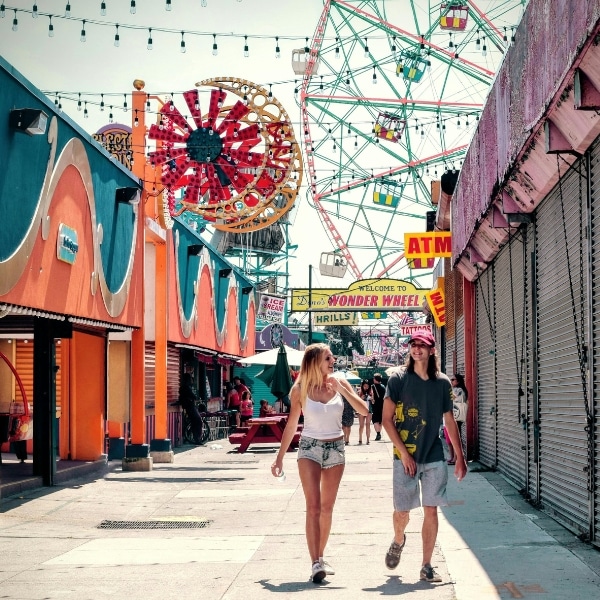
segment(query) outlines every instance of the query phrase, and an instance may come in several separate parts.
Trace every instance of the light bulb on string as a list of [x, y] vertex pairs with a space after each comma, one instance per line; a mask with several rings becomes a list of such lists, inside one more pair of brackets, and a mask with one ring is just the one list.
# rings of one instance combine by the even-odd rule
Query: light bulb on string
[[181, 34], [180, 51], [181, 53], [185, 53], [186, 51], [186, 44], [184, 38], [184, 33], [182, 30]]
[[153, 29], [149, 28], [149, 36], [147, 42], [147, 49], [152, 51], [153, 47], [152, 30]]
[[340, 54], [339, 39], [340, 38], [336, 37], [336, 43], [335, 54], [335, 58], [339, 59], [340, 58]]
[[460, 115], [459, 113], [457, 120], [457, 128], [459, 128], [460, 130], [461, 126]]
[[375, 86], [377, 83], [377, 81], [376, 68], [377, 67], [373, 66], [373, 71], [372, 82]]
[[112, 113], [113, 106], [110, 106], [109, 119], [109, 123], [113, 123], [114, 122], [113, 111]]
[[101, 94], [100, 111], [102, 112], [105, 110], [104, 95], [102, 92]]
[[128, 111], [127, 96], [128, 95], [124, 94], [124, 100], [123, 107], [123, 111], [126, 112]]
[[138, 112], [137, 108], [135, 111], [134, 126], [134, 127], [138, 127], [139, 125]]
[[150, 101], [150, 96], [151, 95], [147, 94], [146, 103], [146, 109], [149, 110], [150, 110], [151, 106]]
[[248, 58], [249, 56], [249, 50], [247, 38], [249, 36], [245, 35], [244, 37], [245, 41], [244, 48], [244, 57]]
[[115, 25], [116, 29], [116, 32], [114, 38], [114, 46], [119, 48], [120, 44], [119, 25], [117, 24]]
[[484, 56], [484, 58], [487, 54], [487, 48], [485, 40], [485, 35], [483, 38], [482, 52], [482, 56]]
[[272, 90], [271, 87], [272, 89], [272, 84], [269, 84], [269, 87], [268, 98], [271, 99], [273, 98]]
[[18, 32], [18, 25], [17, 10], [14, 10], [14, 16], [12, 26], [12, 31], [16, 32], [17, 30]]
[[102, 1], [101, 4], [100, 8], [100, 12], [101, 16], [106, 16], [107, 10], [105, 1]]
[[84, 102], [84, 110], [83, 114], [84, 118], [88, 118], [89, 116], [89, 115], [87, 107], [87, 102], [88, 101]]
[[305, 49], [304, 47], [305, 54], [309, 54], [310, 52], [309, 42], [309, 38], [307, 36], [305, 39]]
[[130, 14], [136, 14], [136, 0], [131, 0], [130, 5]]
[[80, 35], [80, 41], [82, 42], [86, 42], [87, 38], [86, 37], [85, 22], [87, 21], [83, 20], [82, 23], [82, 29]]
[[52, 16], [49, 16], [48, 37], [54, 37], [54, 26], [52, 23]]
[[279, 37], [276, 37], [275, 58], [278, 59], [282, 56], [281, 55], [279, 43]]
[[38, 8], [37, 3], [34, 3], [32, 9], [32, 18], [37, 19], [38, 17]]
[[171, 11], [172, 7], [171, 0], [166, 0], [165, 9], [167, 11]]
[[5, 18], [6, 14], [6, 9], [4, 3], [3, 3], [1, 4], [0, 5], [0, 18]]
[[368, 45], [367, 38], [364, 38], [365, 43], [364, 48], [364, 54], [365, 58], [369, 58], [369, 49]]
[[69, 2], [67, 2], [65, 9], [65, 15], [66, 17], [70, 17], [71, 15], [71, 6]]
[[218, 54], [218, 46], [216, 40], [216, 34], [213, 33], [213, 37], [212, 54], [213, 56], [217, 56]]
[[397, 48], [396, 45], [396, 36], [393, 36], [393, 42], [391, 46], [391, 51], [395, 53]]
[[77, 110], [80, 111], [81, 111], [82, 108], [81, 93], [78, 94]]

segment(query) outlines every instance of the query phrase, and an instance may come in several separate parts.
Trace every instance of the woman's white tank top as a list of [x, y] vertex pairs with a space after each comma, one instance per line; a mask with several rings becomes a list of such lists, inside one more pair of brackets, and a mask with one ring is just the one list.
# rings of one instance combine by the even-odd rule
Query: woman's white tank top
[[304, 422], [302, 433], [303, 436], [321, 440], [329, 440], [343, 437], [342, 424], [343, 400], [340, 394], [336, 393], [334, 397], [326, 403], [314, 401], [307, 397], [305, 404], [303, 408]]

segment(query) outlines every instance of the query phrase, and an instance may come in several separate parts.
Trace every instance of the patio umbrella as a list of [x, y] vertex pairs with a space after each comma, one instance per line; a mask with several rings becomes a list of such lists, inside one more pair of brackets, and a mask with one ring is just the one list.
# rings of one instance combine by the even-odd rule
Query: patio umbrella
[[275, 365], [267, 365], [263, 370], [258, 373], [254, 376], [262, 381], [267, 385], [270, 386], [273, 379], [275, 369]]
[[[274, 348], [270, 350], [258, 353], [252, 356], [239, 359], [239, 362], [245, 365], [251, 364], [266, 365], [275, 365], [278, 358], [279, 348]], [[288, 346], [284, 345], [287, 356], [288, 364], [292, 366], [300, 366], [304, 354], [304, 350], [297, 350]]]
[[293, 384], [290, 372], [285, 346], [282, 344], [279, 349], [271, 383], [271, 392], [276, 398], [281, 398], [289, 394]]

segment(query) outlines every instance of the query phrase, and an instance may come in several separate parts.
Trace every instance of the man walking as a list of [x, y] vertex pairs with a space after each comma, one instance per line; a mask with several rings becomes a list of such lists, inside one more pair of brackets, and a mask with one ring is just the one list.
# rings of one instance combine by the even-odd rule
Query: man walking
[[373, 376], [373, 385], [371, 386], [373, 401], [373, 407], [372, 420], [376, 434], [375, 441], [381, 441], [382, 417], [383, 407], [386, 388], [382, 383], [382, 375], [376, 372]]
[[451, 384], [448, 378], [440, 372], [435, 352], [435, 339], [429, 331], [421, 331], [412, 335], [409, 341], [409, 352], [405, 369], [390, 376], [386, 390], [383, 412], [383, 426], [394, 445], [393, 490], [394, 511], [393, 516], [394, 538], [385, 558], [385, 564], [390, 570], [397, 567], [406, 542], [405, 530], [409, 521], [410, 511], [422, 504], [424, 516], [422, 531], [423, 554], [420, 579], [429, 582], [438, 582], [442, 579], [430, 564], [438, 530], [438, 506], [447, 506], [446, 488], [448, 473], [439, 432], [443, 417], [452, 443], [457, 450], [454, 473], [459, 482], [466, 475], [467, 469], [453, 412]]

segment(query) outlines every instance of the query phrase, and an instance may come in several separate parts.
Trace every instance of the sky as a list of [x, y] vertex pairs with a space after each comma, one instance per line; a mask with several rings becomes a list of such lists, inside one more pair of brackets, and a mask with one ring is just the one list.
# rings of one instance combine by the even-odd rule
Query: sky
[[[103, 0], [14, 0], [4, 3], [4, 18], [0, 18], [0, 55], [32, 83], [54, 100], [59, 97], [64, 112], [90, 134], [108, 123], [108, 113], [112, 112], [116, 122], [132, 125], [132, 112], [123, 110], [124, 100], [130, 105], [134, 79], [144, 80], [146, 93], [166, 98], [172, 93], [178, 99], [178, 106], [183, 107], [181, 93], [195, 88], [195, 82], [216, 77], [236, 77], [257, 83], [270, 90], [289, 114], [298, 141], [302, 140], [301, 114], [294, 93], [301, 79], [293, 73], [291, 59], [293, 50], [310, 44], [323, 9], [323, 0]], [[312, 272], [312, 287], [345, 287], [353, 281], [351, 272], [342, 280], [320, 276], [318, 268], [321, 253], [333, 250], [320, 218], [308, 200], [305, 187], [308, 173], [305, 169], [303, 186], [296, 200], [297, 210], [294, 223], [290, 230], [291, 243], [297, 245], [290, 261], [290, 287], [308, 287], [308, 272]], [[379, 4], [391, 22], [407, 28], [411, 16], [419, 19], [422, 27], [430, 26], [439, 3], [422, 0], [382, 0]], [[445, 73], [418, 88], [426, 99], [435, 100], [436, 94], [445, 93], [448, 98], [463, 102], [472, 97], [481, 103], [486, 90], [476, 89], [475, 81], [450, 71], [450, 88], [440, 92]], [[365, 58], [364, 89], [371, 95], [383, 94], [381, 82], [389, 76], [392, 86], [399, 85], [393, 61], [379, 72], [380, 84], [378, 88], [371, 87], [371, 62]], [[492, 52], [482, 53], [471, 38], [460, 54], [487, 69], [494, 69]], [[375, 147], [367, 142], [368, 153], [357, 157], [371, 169], [392, 166], [387, 162], [379, 163], [386, 144]], [[466, 130], [464, 126], [459, 130], [454, 116], [443, 136], [456, 136], [452, 144], [468, 143], [476, 125], [472, 118], [470, 129]], [[514, 17], [504, 21], [504, 5], [519, 5], [519, 0], [481, 0], [477, 3], [494, 9], [499, 23], [512, 24]], [[327, 161], [335, 142], [351, 126], [342, 122], [339, 131], [329, 138], [324, 133], [322, 155]], [[373, 212], [372, 228], [388, 229], [387, 212]], [[340, 202], [341, 212], [347, 211], [346, 225], [357, 233], [353, 223], [362, 220]], [[414, 119], [408, 121], [406, 139], [420, 143]], [[377, 55], [376, 46], [390, 42], [374, 33], [369, 41], [372, 55]], [[448, 44], [448, 33], [440, 31], [435, 43]], [[363, 56], [362, 37], [356, 49], [359, 59]], [[335, 73], [337, 62], [332, 59], [329, 73]], [[362, 234], [370, 236], [371, 221]], [[430, 13], [421, 9], [430, 5], [435, 7]], [[432, 283], [426, 280], [419, 284], [428, 288]], [[327, 42], [331, 57], [333, 39]], [[323, 68], [328, 57], [322, 52]], [[346, 168], [346, 178], [355, 172]], [[152, 50], [147, 49], [149, 37], [152, 41]], [[276, 58], [276, 44], [280, 49], [280, 57]], [[429, 128], [437, 137], [433, 122]], [[102, 5], [106, 6], [106, 15], [101, 14]], [[249, 57], [243, 56], [247, 44]], [[101, 100], [106, 110], [100, 111]], [[216, 42], [217, 54], [212, 53]], [[342, 26], [352, 28], [351, 22]]]

